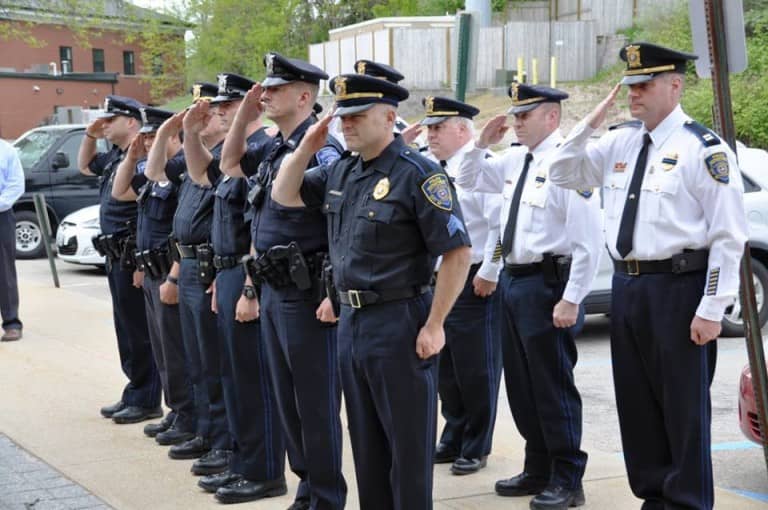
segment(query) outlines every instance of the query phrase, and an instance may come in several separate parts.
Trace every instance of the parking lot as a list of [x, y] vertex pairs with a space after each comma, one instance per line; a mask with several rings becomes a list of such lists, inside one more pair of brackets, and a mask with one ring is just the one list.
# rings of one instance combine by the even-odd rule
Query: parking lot
[[[62, 289], [54, 289], [46, 260], [18, 261], [21, 298], [21, 317], [25, 322], [25, 337], [20, 343], [0, 345], [0, 432], [116, 508], [214, 508], [214, 501], [194, 486], [195, 479], [188, 472], [191, 461], [169, 461], [163, 448], [141, 435], [141, 426], [116, 426], [99, 416], [98, 407], [114, 401], [124, 381], [118, 365], [106, 278], [101, 270], [58, 262]], [[591, 455], [585, 479], [586, 509], [639, 508], [639, 502], [632, 498], [625, 479], [612, 383], [607, 317], [591, 316], [578, 342], [579, 358], [576, 375], [584, 404], [584, 449]], [[728, 339], [719, 342], [719, 359], [713, 388], [713, 455], [715, 464], [716, 508], [768, 508], [768, 479], [762, 449], [746, 440], [738, 427], [737, 402], [738, 377], [747, 357], [743, 339]], [[493, 481], [519, 473], [522, 460], [522, 442], [517, 434], [502, 390], [494, 449], [487, 468], [474, 476], [451, 477], [446, 466], [436, 466], [435, 508], [528, 509], [527, 499], [504, 499], [493, 495]], [[344, 459], [345, 472], [350, 489], [348, 508], [357, 508], [351, 457], [347, 441]], [[278, 499], [248, 504], [245, 508], [286, 508], [290, 502], [288, 495]], [[296, 479], [289, 475], [289, 497]]]

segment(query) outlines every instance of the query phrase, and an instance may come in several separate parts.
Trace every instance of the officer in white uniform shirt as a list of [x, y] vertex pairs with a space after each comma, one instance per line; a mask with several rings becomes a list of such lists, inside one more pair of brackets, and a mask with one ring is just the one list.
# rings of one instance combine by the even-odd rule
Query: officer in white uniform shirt
[[603, 186], [605, 206], [605, 236], [614, 265], [611, 338], [616, 397], [629, 482], [635, 495], [644, 500], [643, 509], [713, 508], [713, 487], [710, 444], [711, 407], [709, 389], [715, 369], [717, 338], [724, 309], [733, 302], [739, 288], [739, 264], [747, 237], [741, 176], [732, 150], [713, 133], [687, 116], [679, 105], [687, 62], [697, 57], [644, 42], [625, 46], [619, 55], [627, 64], [621, 84], [628, 85], [629, 112], [639, 121], [608, 132], [595, 143], [588, 144], [589, 137], [602, 123], [619, 90], [620, 84], [576, 127], [553, 157], [550, 173], [551, 181], [564, 187]]
[[[473, 192], [457, 187], [456, 192], [472, 244], [472, 254], [470, 270], [462, 292], [445, 322], [446, 344], [440, 355], [438, 390], [441, 401], [441, 412], [446, 422], [435, 452], [435, 463], [452, 463], [451, 470], [456, 476], [474, 473], [485, 466], [490, 453], [495, 422], [501, 369], [500, 314], [500, 299], [495, 291], [501, 266], [500, 247], [500, 222], [501, 196], [496, 194]], [[455, 180], [465, 153], [474, 147], [472, 118], [480, 112], [476, 107], [448, 98], [430, 96], [422, 100], [425, 110], [425, 117], [420, 124], [428, 129], [429, 152], [426, 156], [440, 163], [450, 178]], [[491, 152], [485, 151], [484, 157], [491, 157]]]
[[575, 338], [583, 323], [583, 301], [596, 273], [602, 246], [600, 231], [599, 196], [590, 189], [571, 191], [551, 185], [549, 177], [549, 158], [563, 140], [559, 130], [562, 100], [568, 97], [567, 93], [547, 87], [513, 84], [509, 91], [512, 101], [513, 128], [521, 145], [494, 159], [484, 159], [484, 150], [491, 144], [499, 143], [508, 129], [505, 115], [496, 116], [484, 127], [473, 148], [464, 156], [457, 185], [473, 190], [502, 193], [504, 199], [501, 220], [504, 267], [500, 280], [503, 313], [502, 328], [503, 360], [508, 399], [518, 429], [526, 441], [524, 472], [514, 477], [496, 482], [496, 492], [503, 496], [522, 496], [535, 494], [530, 506], [534, 509], [565, 508], [582, 505], [585, 500], [581, 482], [588, 457], [581, 449], [581, 400], [572, 376], [577, 357]]

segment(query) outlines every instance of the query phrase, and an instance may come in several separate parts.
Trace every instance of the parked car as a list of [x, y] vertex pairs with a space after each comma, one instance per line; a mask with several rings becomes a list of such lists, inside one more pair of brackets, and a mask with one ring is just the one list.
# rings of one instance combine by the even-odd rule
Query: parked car
[[56, 236], [56, 244], [59, 258], [64, 261], [77, 264], [103, 266], [106, 262], [104, 257], [98, 254], [92, 243], [92, 236], [100, 234], [99, 213], [100, 205], [94, 205], [79, 210], [66, 216], [60, 223]]
[[750, 440], [758, 444], [762, 445], [762, 438], [760, 425], [755, 398], [754, 388], [752, 382], [751, 371], [748, 363], [742, 370], [739, 383], [738, 407], [740, 428], [745, 436]]
[[[742, 171], [745, 192], [744, 200], [749, 229], [749, 239], [751, 250], [751, 260], [759, 323], [762, 328], [768, 319], [768, 307], [766, 301], [766, 293], [768, 287], [768, 152], [762, 149], [748, 148], [738, 143], [739, 165]], [[606, 249], [601, 260], [598, 272], [590, 293], [584, 301], [586, 314], [609, 314], [611, 303], [610, 299], [613, 268], [610, 256]], [[740, 305], [738, 301], [727, 309], [722, 324], [722, 337], [743, 336], [743, 323]]]
[[[13, 207], [16, 217], [16, 246], [18, 258], [36, 258], [45, 254], [40, 226], [36, 215], [32, 197], [34, 193], [42, 193], [45, 197], [48, 217], [54, 234], [64, 216], [81, 208], [98, 203], [98, 182], [96, 178], [82, 175], [79, 171], [77, 161], [78, 150], [85, 133], [86, 125], [51, 125], [33, 129], [25, 133], [13, 143], [19, 154], [25, 174], [25, 192]], [[109, 147], [106, 140], [102, 139], [97, 142], [98, 151], [107, 151]]]

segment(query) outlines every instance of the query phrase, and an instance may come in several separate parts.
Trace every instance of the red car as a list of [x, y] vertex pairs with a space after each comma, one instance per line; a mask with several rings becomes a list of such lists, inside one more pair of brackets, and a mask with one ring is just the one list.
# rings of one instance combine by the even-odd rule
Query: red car
[[762, 439], [753, 386], [750, 367], [748, 363], [743, 369], [741, 374], [739, 386], [739, 420], [741, 429], [744, 435], [750, 440], [758, 444], [762, 445]]

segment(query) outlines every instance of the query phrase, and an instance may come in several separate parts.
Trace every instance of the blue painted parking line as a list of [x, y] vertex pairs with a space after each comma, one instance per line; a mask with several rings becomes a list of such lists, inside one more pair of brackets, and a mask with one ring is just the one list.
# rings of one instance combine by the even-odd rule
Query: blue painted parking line
[[730, 442], [716, 443], [711, 446], [712, 451], [723, 451], [744, 450], [758, 448], [760, 448], [760, 446], [756, 444], [749, 441], [740, 441], [736, 442]]
[[768, 502], [768, 494], [761, 493], [749, 491], [732, 489], [724, 489], [729, 492], [737, 494], [750, 499], [762, 502]]

